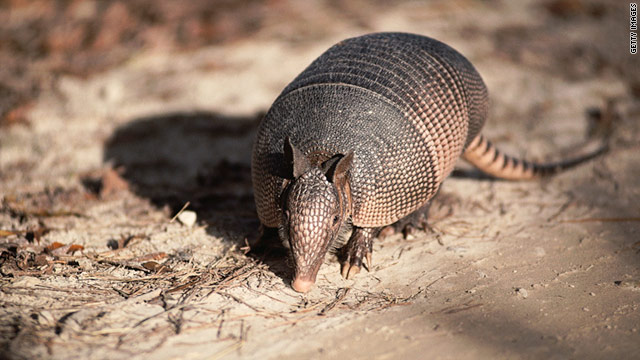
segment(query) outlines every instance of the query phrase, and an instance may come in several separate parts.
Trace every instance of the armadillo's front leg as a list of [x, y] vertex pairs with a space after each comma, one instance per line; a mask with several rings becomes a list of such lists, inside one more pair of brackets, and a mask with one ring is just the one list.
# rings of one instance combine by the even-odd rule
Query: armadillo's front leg
[[366, 258], [367, 262], [367, 269], [371, 271], [372, 262], [371, 257], [373, 240], [378, 234], [381, 228], [366, 228], [354, 227], [353, 231], [349, 240], [344, 249], [346, 256], [342, 266], [341, 274], [345, 279], [349, 279], [360, 272], [363, 258]]

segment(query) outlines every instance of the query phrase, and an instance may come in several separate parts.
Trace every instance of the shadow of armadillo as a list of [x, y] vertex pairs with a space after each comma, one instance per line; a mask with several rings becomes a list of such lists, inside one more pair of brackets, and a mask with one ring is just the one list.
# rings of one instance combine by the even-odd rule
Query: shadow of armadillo
[[105, 146], [104, 160], [119, 170], [136, 194], [149, 200], [158, 207], [168, 207], [172, 214], [176, 213], [189, 201], [189, 209], [198, 213], [198, 219], [206, 223], [212, 234], [234, 241], [247, 235], [249, 230], [255, 231], [259, 226], [253, 201], [250, 168], [251, 150], [256, 128], [262, 114], [250, 116], [229, 116], [208, 112], [164, 114], [134, 119], [115, 131]]

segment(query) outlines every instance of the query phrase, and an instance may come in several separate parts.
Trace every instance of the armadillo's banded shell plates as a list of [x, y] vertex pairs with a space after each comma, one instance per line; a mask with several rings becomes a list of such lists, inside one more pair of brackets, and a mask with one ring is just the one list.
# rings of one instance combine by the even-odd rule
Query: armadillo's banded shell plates
[[354, 226], [375, 227], [389, 224], [405, 216], [428, 201], [451, 170], [463, 150], [479, 132], [484, 122], [487, 109], [487, 92], [483, 82], [471, 64], [460, 54], [445, 44], [426, 37], [396, 33], [380, 33], [346, 40], [334, 46], [317, 59], [283, 91], [261, 123], [253, 151], [252, 170], [257, 209], [262, 223], [268, 226], [278, 226], [281, 215], [277, 199], [281, 190], [282, 178], [286, 176], [282, 152], [284, 139], [288, 137], [305, 155], [322, 157], [354, 150], [355, 156], [351, 179]]

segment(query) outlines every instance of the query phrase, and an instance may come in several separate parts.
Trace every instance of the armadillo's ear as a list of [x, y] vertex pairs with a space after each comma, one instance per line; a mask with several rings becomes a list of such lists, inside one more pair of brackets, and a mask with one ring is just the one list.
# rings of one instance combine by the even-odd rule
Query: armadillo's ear
[[328, 160], [323, 164], [323, 170], [324, 170], [328, 180], [337, 185], [342, 186], [346, 180], [348, 173], [352, 166], [354, 155], [353, 151], [349, 151], [346, 155], [339, 155], [335, 156]]
[[287, 165], [292, 167], [292, 173], [294, 178], [297, 178], [310, 168], [311, 166], [309, 161], [304, 154], [293, 145], [288, 137], [286, 137], [284, 143], [284, 155], [285, 161]]

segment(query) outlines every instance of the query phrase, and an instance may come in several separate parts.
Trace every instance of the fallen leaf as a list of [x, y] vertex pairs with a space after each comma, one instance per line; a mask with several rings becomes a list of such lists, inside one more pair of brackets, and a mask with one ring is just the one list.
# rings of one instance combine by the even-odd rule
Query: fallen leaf
[[84, 250], [84, 247], [82, 245], [72, 244], [72, 246], [71, 244], [67, 250], [67, 254], [71, 254], [73, 255], [76, 251], [80, 251]]
[[152, 271], [156, 271], [159, 267], [160, 269], [160, 264], [154, 261], [149, 261], [142, 263], [142, 266], [147, 269]]
[[54, 242], [52, 243], [46, 247], [46, 250], [50, 251], [50, 252], [55, 250], [61, 247], [65, 246], [65, 245], [59, 242]]

